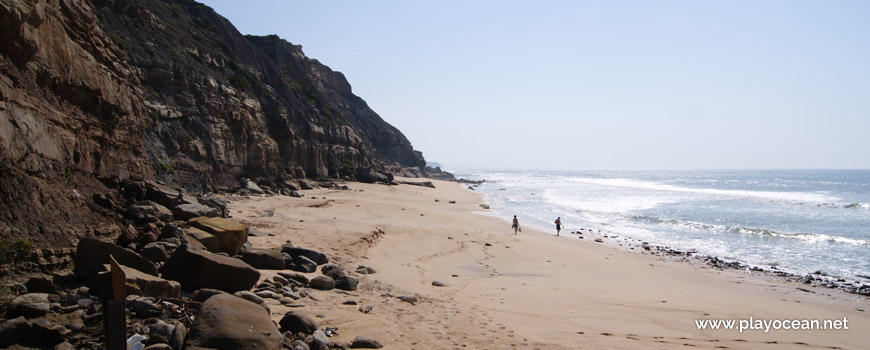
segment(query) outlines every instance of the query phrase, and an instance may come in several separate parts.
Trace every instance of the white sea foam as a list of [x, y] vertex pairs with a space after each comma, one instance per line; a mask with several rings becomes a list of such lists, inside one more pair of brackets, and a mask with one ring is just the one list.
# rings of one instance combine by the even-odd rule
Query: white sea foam
[[754, 191], [744, 190], [731, 190], [719, 189], [682, 187], [654, 182], [643, 181], [621, 178], [593, 178], [571, 177], [562, 177], [561, 180], [572, 182], [590, 184], [602, 186], [640, 189], [656, 191], [700, 194], [729, 197], [748, 198], [775, 201], [786, 201], [798, 203], [818, 203], [835, 202], [840, 200], [840, 198], [819, 193], [795, 192]]

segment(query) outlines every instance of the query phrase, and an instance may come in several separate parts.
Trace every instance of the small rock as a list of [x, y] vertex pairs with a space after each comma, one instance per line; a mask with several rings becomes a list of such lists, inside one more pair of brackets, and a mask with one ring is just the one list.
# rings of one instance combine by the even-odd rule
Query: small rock
[[252, 302], [259, 305], [265, 303], [264, 299], [260, 296], [249, 291], [241, 291], [234, 293], [234, 295], [241, 298]]
[[313, 278], [309, 283], [309, 287], [313, 288], [325, 290], [329, 290], [335, 288], [335, 280], [328, 276], [321, 275]]
[[359, 266], [355, 271], [356, 273], [363, 274], [372, 274], [376, 273], [376, 270], [370, 267], [364, 266]]
[[285, 278], [289, 280], [292, 280], [300, 283], [304, 285], [304, 284], [308, 284], [309, 280], [307, 277], [301, 274], [297, 273], [282, 272], [278, 272], [278, 275]]
[[374, 339], [364, 336], [360, 335], [355, 338], [354, 339], [349, 348], [361, 348], [378, 349], [384, 346], [378, 341]]
[[344, 305], [356, 305], [358, 304], [357, 301], [351, 300], [349, 300], [342, 303]]
[[146, 346], [148, 347], [143, 348], [143, 350], [173, 350], [171, 346], [167, 344], [163, 343], [155, 343], [157, 344], [153, 344]]
[[399, 298], [401, 301], [413, 304], [416, 304], [418, 301], [418, 297], [415, 295], [406, 295], [404, 296], [399, 297]]
[[275, 283], [281, 285], [282, 287], [285, 286], [286, 286], [291, 283], [286, 279], [284, 277], [278, 276], [273, 276], [272, 279]]
[[303, 342], [299, 340], [294, 341], [288, 345], [290, 350], [310, 350], [309, 346]]
[[443, 282], [439, 281], [433, 281], [432, 284], [434, 286], [440, 287], [444, 287], [447, 285]]
[[291, 310], [286, 313], [279, 322], [281, 330], [287, 332], [297, 333], [299, 332], [307, 334], [312, 334], [317, 328], [317, 324], [315, 320], [303, 312], [295, 310]]
[[326, 345], [328, 345], [330, 341], [324, 331], [320, 330], [316, 330], [313, 334], [314, 342], [317, 346]]

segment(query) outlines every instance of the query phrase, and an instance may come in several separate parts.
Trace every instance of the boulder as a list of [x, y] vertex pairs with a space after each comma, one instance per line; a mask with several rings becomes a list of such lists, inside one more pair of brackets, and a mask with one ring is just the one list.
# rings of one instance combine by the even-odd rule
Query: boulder
[[284, 257], [280, 251], [267, 249], [247, 249], [242, 255], [241, 259], [253, 267], [259, 269], [266, 269], [279, 270], [284, 269], [285, 264]]
[[281, 250], [282, 253], [286, 253], [292, 257], [295, 261], [297, 256], [303, 256], [309, 259], [319, 265], [325, 264], [329, 262], [328, 257], [324, 254], [310, 249], [293, 247], [285, 245]]
[[167, 260], [169, 256], [167, 248], [176, 249], [177, 245], [165, 242], [154, 242], [146, 245], [142, 248], [142, 255], [153, 262], [163, 262]]
[[300, 179], [299, 184], [301, 190], [309, 190], [317, 188], [318, 186], [316, 182], [314, 182], [306, 180], [301, 180]]
[[23, 341], [31, 337], [32, 335], [32, 324], [23, 317], [20, 317], [12, 319], [0, 321], [0, 348], [5, 348]]
[[241, 260], [202, 251], [194, 251], [186, 245], [182, 245], [173, 254], [163, 267], [164, 278], [180, 282], [183, 289], [193, 291], [202, 288], [210, 288], [225, 291], [231, 293], [242, 290], [249, 290], [254, 286], [260, 277], [260, 273], [255, 269]]
[[127, 208], [127, 214], [135, 218], [143, 218], [147, 216], [152, 216], [156, 217], [162, 221], [171, 221], [173, 213], [169, 209], [164, 206], [149, 200], [145, 200], [143, 201], [139, 201]]
[[146, 194], [146, 198], [152, 201], [169, 208], [173, 208], [181, 204], [196, 203], [195, 199], [164, 186], [151, 181], [145, 181]]
[[197, 217], [220, 217], [221, 213], [218, 209], [197, 203], [190, 203], [186, 204], [182, 204], [175, 207], [172, 211], [176, 218], [183, 220], [188, 220]]
[[47, 314], [50, 310], [51, 302], [47, 293], [28, 293], [15, 297], [11, 302], [10, 307], [13, 315], [21, 315], [29, 319], [34, 318], [41, 317]]
[[312, 334], [318, 327], [315, 320], [303, 312], [296, 310], [290, 310], [282, 318], [279, 323], [281, 330], [285, 332]]
[[247, 240], [248, 230], [247, 226], [235, 221], [223, 218], [215, 217], [211, 218], [203, 217], [199, 217], [189, 220], [193, 225], [202, 230], [212, 234], [218, 237], [219, 244], [219, 251], [226, 253], [232, 256], [237, 254], [242, 246]]
[[211, 252], [219, 252], [219, 240], [217, 236], [194, 227], [186, 230], [187, 235], [193, 238], [200, 243], [207, 250]]
[[252, 306], [251, 302], [231, 295], [219, 294], [210, 298], [204, 302], [197, 321], [193, 326], [188, 335], [185, 342], [185, 348], [193, 347], [210, 348], [220, 350], [245, 349], [268, 350], [281, 350], [282, 335], [267, 313], [263, 312], [261, 308]]
[[310, 259], [304, 256], [297, 256], [293, 258], [294, 265], [293, 263], [292, 270], [296, 271], [308, 273], [315, 272], [317, 268], [317, 264]]
[[264, 192], [262, 188], [254, 182], [250, 180], [244, 180], [242, 184], [242, 187], [253, 193], [258, 194], [260, 194]]
[[[181, 287], [179, 282], [167, 280], [162, 278], [146, 274], [140, 271], [121, 265], [121, 269], [124, 273], [126, 278], [126, 293], [129, 295], [136, 295], [150, 297], [158, 297], [179, 298]], [[111, 276], [110, 271], [99, 274], [106, 279], [104, 283], [109, 283]]]
[[321, 270], [323, 274], [332, 278], [335, 282], [335, 287], [342, 290], [351, 291], [356, 290], [359, 282], [359, 280], [353, 277], [346, 275], [341, 268], [335, 265], [329, 264], [331, 265], [325, 265]]
[[119, 264], [133, 268], [151, 275], [157, 276], [157, 269], [152, 262], [131, 250], [91, 238], [82, 238], [78, 243], [74, 260], [74, 271], [76, 275], [87, 278], [94, 277], [99, 272], [104, 270], [104, 264], [109, 264], [109, 255], [112, 255]]
[[34, 336], [38, 338], [40, 342], [55, 345], [64, 341], [64, 338], [72, 332], [71, 330], [57, 323], [56, 321], [44, 318], [40, 318], [32, 321], [32, 328]]
[[351, 343], [350, 348], [359, 348], [378, 349], [384, 346], [378, 341], [374, 339], [361, 335], [354, 338], [353, 342]]
[[336, 282], [331, 277], [322, 275], [314, 277], [309, 283], [309, 287], [317, 289], [328, 290], [335, 288]]
[[57, 290], [52, 281], [46, 278], [37, 277], [33, 277], [28, 280], [24, 285], [29, 293], [46, 293], [53, 294], [57, 292]]

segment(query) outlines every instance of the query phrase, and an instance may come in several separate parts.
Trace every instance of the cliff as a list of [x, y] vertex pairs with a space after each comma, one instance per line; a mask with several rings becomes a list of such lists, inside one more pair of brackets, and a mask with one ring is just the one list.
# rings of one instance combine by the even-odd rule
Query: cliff
[[425, 161], [401, 132], [381, 119], [362, 99], [354, 95], [346, 77], [302, 53], [301, 47], [274, 36], [242, 36], [230, 23], [207, 6], [188, 0], [93, 0], [0, 0], [0, 203], [0, 238], [22, 237], [36, 241], [62, 241], [88, 235], [107, 222], [90, 196], [107, 190], [104, 183], [132, 178], [157, 180], [187, 188], [234, 188], [243, 177], [269, 184], [296, 178], [328, 178], [351, 177], [362, 169], [425, 175]]

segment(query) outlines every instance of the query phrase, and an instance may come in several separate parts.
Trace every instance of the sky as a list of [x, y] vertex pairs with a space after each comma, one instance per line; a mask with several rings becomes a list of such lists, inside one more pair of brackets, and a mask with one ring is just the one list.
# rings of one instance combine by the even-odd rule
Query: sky
[[401, 130], [428, 161], [441, 163], [447, 169], [474, 168], [594, 170], [613, 169], [705, 169], [870, 168], [870, 1], [697, 1], [693, 0], [631, 1], [263, 1], [208, 0], [203, 2], [231, 21], [242, 34], [275, 35], [302, 46], [305, 54], [344, 74], [357, 94], [386, 121]]

